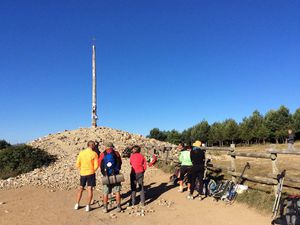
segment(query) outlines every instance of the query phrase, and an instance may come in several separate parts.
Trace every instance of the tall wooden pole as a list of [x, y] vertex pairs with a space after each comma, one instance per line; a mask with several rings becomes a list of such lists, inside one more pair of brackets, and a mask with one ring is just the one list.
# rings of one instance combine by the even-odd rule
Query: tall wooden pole
[[98, 120], [97, 113], [97, 103], [96, 86], [96, 48], [94, 43], [92, 46], [92, 127], [97, 127], [97, 118]]

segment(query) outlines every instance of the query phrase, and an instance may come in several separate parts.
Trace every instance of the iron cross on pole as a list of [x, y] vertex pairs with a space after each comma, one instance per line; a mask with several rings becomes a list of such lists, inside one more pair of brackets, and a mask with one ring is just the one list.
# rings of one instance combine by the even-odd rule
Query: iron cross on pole
[[95, 38], [93, 38], [92, 49], [92, 127], [97, 127], [97, 122], [98, 118], [97, 113], [97, 102], [96, 79], [96, 53]]

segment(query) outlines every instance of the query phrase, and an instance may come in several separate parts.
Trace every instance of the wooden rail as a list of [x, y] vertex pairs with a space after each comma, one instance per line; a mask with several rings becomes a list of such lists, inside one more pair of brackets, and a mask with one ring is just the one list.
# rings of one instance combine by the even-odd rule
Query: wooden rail
[[[241, 176], [241, 173], [236, 170], [236, 164], [237, 158], [242, 157], [261, 159], [270, 160], [271, 164], [270, 167], [272, 173], [266, 174], [265, 176], [247, 175], [243, 175], [243, 178], [251, 182], [269, 185], [273, 185], [275, 195], [276, 195], [276, 191], [279, 184], [277, 178], [280, 173], [284, 168], [278, 168], [278, 159], [277, 155], [282, 154], [286, 155], [287, 154], [296, 156], [300, 155], [300, 149], [296, 150], [296, 149], [292, 151], [288, 150], [268, 149], [264, 153], [250, 152], [236, 152], [234, 144], [230, 147], [203, 147], [201, 148], [207, 152], [223, 152], [230, 157], [230, 164], [227, 166], [214, 165], [210, 164], [207, 167], [209, 171], [219, 173], [219, 172], [226, 173], [231, 176], [233, 181], [236, 181], [236, 177]], [[161, 159], [166, 163], [179, 163], [178, 158], [168, 152], [174, 151], [175, 146], [165, 148]], [[296, 177], [286, 176], [284, 186], [294, 188], [300, 189], [300, 178]]]
[[300, 155], [300, 150], [284, 150], [272, 149], [268, 149], [267, 151], [272, 154], [283, 154], [296, 155]]

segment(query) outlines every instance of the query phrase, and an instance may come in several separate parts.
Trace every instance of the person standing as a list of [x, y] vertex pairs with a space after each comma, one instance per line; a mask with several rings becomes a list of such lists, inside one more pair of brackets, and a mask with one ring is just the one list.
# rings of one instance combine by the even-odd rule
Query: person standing
[[149, 161], [149, 162], [148, 166], [151, 167], [157, 162], [157, 152], [154, 148], [153, 153]]
[[295, 138], [295, 134], [293, 133], [292, 129], [289, 129], [288, 132], [288, 136], [287, 140], [288, 146], [288, 150], [295, 150], [294, 147]]
[[186, 174], [188, 177], [188, 190], [190, 190], [190, 171], [192, 167], [193, 164], [192, 163], [190, 155], [190, 150], [192, 150], [188, 147], [185, 148], [183, 143], [181, 143], [178, 145], [178, 149], [180, 150], [179, 160], [180, 164], [179, 181], [179, 188], [178, 192], [183, 192], [183, 188], [184, 178]]
[[77, 193], [77, 201], [74, 207], [75, 211], [79, 209], [79, 205], [82, 195], [84, 188], [87, 184], [88, 198], [88, 203], [86, 206], [86, 212], [90, 211], [90, 206], [93, 196], [93, 189], [96, 185], [96, 181], [95, 172], [97, 170], [98, 166], [98, 158], [97, 154], [93, 151], [95, 145], [94, 141], [89, 141], [87, 145], [88, 147], [84, 150], [80, 152], [77, 158], [76, 165], [76, 167], [80, 169], [80, 185], [79, 189]]
[[95, 146], [93, 150], [95, 152], [97, 152], [95, 153], [99, 156], [98, 157], [100, 156], [99, 143], [98, 141], [95, 141]]
[[191, 177], [191, 185], [190, 192], [187, 198], [190, 199], [194, 199], [193, 194], [196, 186], [196, 182], [199, 182], [198, 190], [197, 190], [200, 196], [199, 197], [202, 201], [203, 189], [203, 180], [204, 172], [205, 156], [205, 152], [201, 149], [201, 145], [202, 145], [201, 141], [195, 141], [197, 142], [193, 143], [193, 148], [190, 153], [191, 160], [193, 165], [191, 171], [190, 175]]
[[[105, 148], [104, 152], [101, 153], [99, 159], [99, 164], [101, 171], [102, 175], [108, 177], [113, 175], [117, 175], [120, 173], [122, 162], [119, 152], [117, 152], [114, 148], [114, 144], [110, 142], [105, 144]], [[103, 203], [104, 205], [103, 212], [106, 213], [108, 212], [108, 195], [112, 193], [114, 193], [116, 198], [117, 208], [117, 212], [121, 212], [122, 211], [121, 204], [121, 197], [120, 193], [121, 189], [121, 183], [114, 183], [116, 184], [111, 184], [103, 185]]]
[[130, 175], [131, 193], [131, 204], [133, 207], [136, 203], [136, 197], [137, 185], [139, 185], [141, 204], [141, 206], [145, 206], [145, 201], [144, 180], [144, 174], [147, 168], [147, 162], [144, 156], [140, 153], [141, 151], [141, 147], [137, 145], [132, 147], [132, 153], [130, 157], [130, 163], [132, 167]]

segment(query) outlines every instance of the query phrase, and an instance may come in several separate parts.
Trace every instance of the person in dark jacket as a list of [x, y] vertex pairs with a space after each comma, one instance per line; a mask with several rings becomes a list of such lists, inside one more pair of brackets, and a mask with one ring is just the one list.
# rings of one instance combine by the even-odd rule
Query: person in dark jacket
[[294, 150], [295, 135], [291, 129], [289, 129], [288, 132], [288, 136], [287, 140], [288, 146], [288, 150]]
[[[203, 191], [203, 182], [205, 159], [205, 152], [201, 149], [201, 145], [202, 145], [201, 141], [195, 141], [197, 142], [193, 143], [193, 148], [190, 153], [192, 164], [193, 164], [190, 173], [190, 181], [191, 183], [190, 188], [190, 192], [187, 198], [191, 200], [194, 198], [193, 195], [195, 189], [197, 184], [197, 190], [199, 194], [199, 199], [203, 200], [202, 199]], [[198, 184], [196, 183], [199, 182]]]

